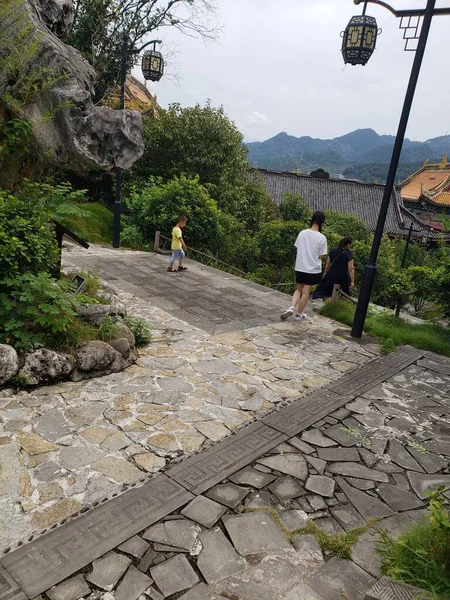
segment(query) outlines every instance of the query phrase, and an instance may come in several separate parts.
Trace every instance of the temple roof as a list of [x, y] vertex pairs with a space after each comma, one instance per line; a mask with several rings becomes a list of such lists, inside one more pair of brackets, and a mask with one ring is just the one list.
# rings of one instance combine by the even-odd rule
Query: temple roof
[[[152, 95], [144, 83], [141, 82], [133, 76], [128, 74], [126, 79], [125, 90], [125, 108], [141, 112], [154, 111], [158, 112], [160, 107], [157, 102], [157, 97]], [[111, 108], [116, 109], [118, 108], [120, 101], [120, 88], [117, 86], [109, 96], [104, 100], [103, 104]]]
[[[301, 195], [310, 208], [316, 210], [327, 210], [351, 214], [361, 219], [369, 230], [375, 230], [384, 191], [384, 185], [363, 183], [349, 180], [316, 178], [308, 175], [300, 175], [289, 172], [270, 171], [263, 169], [252, 169], [253, 173], [259, 174], [262, 178], [268, 193], [275, 203], [279, 204], [284, 194], [289, 192]], [[386, 234], [396, 236], [407, 236], [411, 222], [416, 233], [412, 237], [425, 237], [431, 240], [439, 239], [443, 232], [433, 228], [406, 209], [404, 205], [398, 189], [394, 188], [389, 206], [384, 230]], [[450, 232], [444, 234], [450, 241]]]
[[450, 204], [446, 195], [441, 194], [450, 187], [450, 165], [447, 161], [447, 156], [444, 156], [440, 164], [428, 164], [427, 162], [417, 171], [405, 180], [399, 184], [401, 191], [401, 195], [404, 200], [411, 202], [417, 202], [421, 197], [425, 197], [435, 204]]

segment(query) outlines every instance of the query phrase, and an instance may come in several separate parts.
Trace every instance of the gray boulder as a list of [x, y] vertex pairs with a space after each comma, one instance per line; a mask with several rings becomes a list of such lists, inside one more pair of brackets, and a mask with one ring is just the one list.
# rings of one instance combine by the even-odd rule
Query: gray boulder
[[[125, 356], [115, 349], [109, 344], [99, 341], [93, 341], [80, 348], [77, 354], [77, 368], [72, 372], [71, 379], [74, 381], [79, 381], [107, 375], [113, 373], [121, 371], [132, 364], [137, 361], [137, 353], [135, 349], [129, 349]], [[123, 341], [128, 343], [126, 339], [122, 337]]]
[[[72, 0], [25, 0], [9, 14], [7, 13], [9, 0], [2, 0], [0, 4], [5, 12], [0, 22], [0, 56], [4, 57], [17, 50], [21, 32], [27, 27], [31, 28], [27, 39], [35, 39], [38, 43], [37, 53], [29, 58], [29, 64], [24, 67], [36, 73], [39, 68], [49, 69], [51, 73], [64, 74], [52, 87], [33, 96], [24, 104], [14, 105], [13, 113], [6, 114], [6, 118], [18, 117], [27, 119], [33, 124], [32, 145], [36, 155], [45, 156], [45, 166], [49, 168], [70, 170], [80, 173], [86, 173], [94, 171], [112, 172], [118, 167], [126, 170], [143, 154], [142, 119], [138, 112], [128, 110], [116, 111], [103, 106], [95, 106], [92, 99], [96, 72], [75, 48], [67, 45], [58, 36], [65, 37], [70, 29], [74, 10]], [[5, 71], [0, 71], [0, 97], [20, 97], [19, 83]], [[2, 173], [0, 178], [12, 185], [23, 177], [24, 173], [14, 171], [13, 173]], [[52, 119], [47, 118], [55, 107], [60, 107]], [[43, 171], [43, 165], [38, 168]]]
[[78, 309], [79, 316], [88, 322], [100, 325], [106, 316], [119, 316], [121, 317], [126, 316], [127, 312], [125, 306], [119, 303], [106, 305], [97, 305], [83, 304]]
[[128, 357], [130, 350], [135, 349], [135, 339], [133, 334], [129, 327], [121, 321], [119, 319], [116, 323], [117, 334], [113, 338], [107, 342], [124, 357]]
[[19, 368], [18, 356], [16, 350], [12, 346], [4, 344], [0, 344], [0, 385], [2, 385], [12, 378], [18, 372]]
[[108, 344], [99, 340], [95, 340], [89, 342], [77, 350], [76, 357], [76, 365], [78, 370], [87, 372], [88, 371], [104, 371], [113, 364], [117, 357], [118, 352]]
[[75, 360], [73, 356], [61, 353], [45, 348], [42, 348], [26, 356], [24, 365], [19, 374], [27, 378], [30, 384], [35, 385], [41, 383], [45, 383], [63, 379], [69, 376], [75, 368]]

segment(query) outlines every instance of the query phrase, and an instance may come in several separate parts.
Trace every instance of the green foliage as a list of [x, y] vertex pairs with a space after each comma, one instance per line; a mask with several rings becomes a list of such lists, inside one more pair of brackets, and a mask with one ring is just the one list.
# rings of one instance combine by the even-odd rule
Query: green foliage
[[103, 341], [107, 342], [117, 337], [119, 333], [119, 330], [117, 326], [117, 319], [111, 316], [106, 316], [103, 320], [97, 332], [97, 338]]
[[218, 242], [219, 218], [219, 211], [214, 201], [210, 198], [206, 189], [199, 182], [197, 177], [192, 179], [182, 176], [177, 177], [165, 184], [159, 179], [154, 179], [145, 187], [138, 192], [134, 191], [128, 199], [126, 204], [128, 215], [126, 219], [126, 223], [136, 228], [145, 243], [150, 243], [158, 229], [169, 238], [178, 217], [182, 214], [186, 215], [188, 220], [186, 227], [183, 231], [183, 237], [188, 245], [200, 250], [206, 250], [215, 253]]
[[[100, 99], [111, 91], [117, 82], [120, 65], [121, 50], [124, 35], [128, 38], [130, 51], [140, 47], [147, 35], [162, 27], [172, 26], [192, 36], [197, 34], [207, 39], [214, 39], [217, 32], [215, 17], [214, 2], [207, 0], [151, 0], [114, 1], [110, 0], [77, 0], [75, 21], [69, 40], [97, 70], [99, 77], [96, 87], [96, 97]], [[135, 58], [130, 52], [129, 59], [131, 64]]]
[[436, 291], [444, 316], [450, 319], [450, 265], [440, 271], [437, 280], [437, 287]]
[[98, 244], [111, 244], [113, 225], [113, 213], [107, 208], [101, 204], [97, 203], [86, 203], [82, 205], [82, 209], [84, 216], [79, 215], [77, 216], [68, 216], [64, 220], [64, 224], [81, 238], [91, 243]]
[[445, 496], [445, 485], [427, 493], [430, 499], [428, 508], [429, 522], [413, 526], [395, 540], [387, 531], [380, 530], [380, 541], [378, 550], [382, 557], [381, 573], [395, 579], [418, 587], [431, 594], [434, 600], [450, 600], [450, 514]]
[[248, 234], [245, 225], [236, 218], [219, 210], [218, 244], [217, 242], [216, 254], [219, 259], [240, 269], [248, 272], [257, 267], [258, 247], [256, 239]]
[[206, 187], [211, 198], [217, 202], [219, 208], [243, 221], [250, 230], [255, 231], [268, 203], [267, 195], [264, 187], [256, 174], [249, 179], [248, 169], [247, 152], [242, 143], [243, 138], [233, 122], [229, 120], [222, 108], [214, 108], [208, 102], [204, 108], [199, 105], [183, 109], [179, 104], [172, 104], [168, 110], [144, 117], [144, 139], [145, 151], [143, 157], [135, 163], [130, 172], [129, 183], [137, 185], [145, 184], [151, 176], [161, 177], [166, 182], [183, 174], [189, 178], [199, 177], [199, 183]]
[[[367, 334], [376, 336], [383, 345], [384, 349], [392, 350], [393, 343], [397, 346], [408, 344], [420, 349], [429, 350], [450, 357], [450, 330], [439, 325], [427, 323], [421, 324], [414, 324], [400, 318], [396, 318], [390, 314], [370, 312], [366, 320], [364, 330]], [[335, 302], [326, 302], [321, 309], [320, 314], [327, 316], [350, 326], [353, 322], [355, 309], [354, 305], [342, 300]]]
[[40, 52], [43, 35], [37, 31], [28, 13], [24, 0], [3, 0], [0, 9], [0, 19], [3, 25], [0, 37], [0, 69], [8, 79], [8, 91], [0, 97], [0, 101], [14, 113], [20, 112], [20, 108], [28, 104], [34, 97], [51, 89], [57, 81], [66, 78], [66, 73], [56, 73], [49, 67], [44, 66], [36, 60]]
[[289, 265], [291, 270], [291, 279], [292, 277], [292, 267], [295, 261], [296, 251], [294, 245], [299, 232], [305, 225], [294, 221], [273, 221], [269, 223], [263, 224], [256, 237], [260, 255], [260, 263], [268, 265], [274, 269], [275, 281], [280, 281], [281, 272], [284, 266]]
[[0, 296], [0, 342], [12, 344], [17, 350], [28, 350], [47, 344], [55, 345], [60, 340], [64, 339], [64, 335], [70, 328], [76, 316], [76, 309], [78, 301], [76, 296], [67, 292], [67, 284], [53, 280], [47, 273], [36, 275], [28, 273], [7, 278], [3, 281]]
[[[441, 529], [450, 536], [450, 511], [448, 507], [448, 500], [444, 494], [449, 491], [443, 484], [436, 489], [426, 492], [426, 494], [429, 498], [429, 504], [427, 509], [429, 513], [429, 521], [433, 529]], [[449, 567], [450, 569], [450, 562]]]
[[26, 389], [31, 386], [29, 380], [26, 376], [17, 374], [11, 378], [8, 382], [8, 384], [14, 387], [18, 390], [22, 390]]
[[21, 184], [16, 193], [19, 198], [25, 198], [30, 202], [39, 204], [56, 220], [62, 224], [66, 224], [67, 220], [74, 217], [85, 218], [90, 215], [78, 204], [86, 201], [85, 194], [85, 190], [74, 190], [70, 184], [65, 182], [54, 184], [50, 183], [34, 182], [25, 179]]
[[414, 308], [417, 315], [422, 315], [426, 303], [431, 302], [436, 300], [436, 292], [437, 272], [435, 268], [426, 266], [410, 266], [407, 270], [407, 275], [411, 282], [411, 290], [415, 291], [413, 298]]
[[4, 126], [1, 128], [0, 135], [2, 139], [0, 147], [0, 164], [7, 165], [13, 157], [21, 157], [29, 153], [32, 136], [32, 126], [31, 122], [23, 118], [15, 118], [6, 122]]
[[123, 320], [133, 333], [135, 339], [135, 343], [138, 348], [147, 346], [151, 341], [152, 337], [151, 330], [149, 326], [147, 321], [143, 318], [134, 316], [127, 316], [123, 318]]
[[[22, 195], [13, 196], [7, 192], [0, 190], [0, 282], [2, 282], [4, 278], [26, 273], [36, 274], [42, 271], [51, 270], [57, 261], [58, 253], [56, 239], [53, 227], [50, 221], [48, 210], [43, 207], [41, 203]], [[0, 283], [0, 290], [2, 289], [4, 283]]]
[[301, 195], [288, 192], [284, 194], [279, 206], [279, 211], [281, 216], [284, 221], [294, 221], [307, 223], [311, 219], [312, 211], [308, 206]]
[[360, 219], [353, 215], [330, 211], [326, 211], [326, 222], [324, 228], [324, 232], [326, 236], [330, 232], [338, 236], [339, 240], [344, 237], [349, 235], [353, 237], [353, 239], [361, 243], [369, 243], [371, 240], [371, 234], [365, 225]]
[[67, 272], [64, 276], [65, 281], [70, 281], [77, 275], [82, 277], [85, 281], [84, 289], [83, 290], [83, 294], [78, 294], [78, 298], [82, 298], [81, 303], [89, 303], [88, 297], [93, 297], [97, 295], [100, 289], [101, 285], [100, 278], [98, 270], [92, 270], [86, 271], [77, 269]]

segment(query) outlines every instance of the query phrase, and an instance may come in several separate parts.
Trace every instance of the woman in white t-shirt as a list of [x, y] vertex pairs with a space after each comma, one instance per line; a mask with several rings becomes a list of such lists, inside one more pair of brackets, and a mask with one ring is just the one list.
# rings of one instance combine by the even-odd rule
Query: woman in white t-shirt
[[325, 236], [321, 232], [322, 226], [325, 222], [325, 216], [323, 212], [317, 211], [313, 215], [311, 221], [310, 228], [300, 232], [296, 240], [295, 245], [297, 252], [295, 267], [297, 288], [293, 296], [291, 306], [281, 314], [281, 319], [284, 320], [293, 315], [298, 303], [298, 311], [295, 316], [297, 320], [302, 320], [306, 317], [303, 312], [307, 304], [312, 286], [320, 283], [322, 276], [322, 258], [327, 255], [327, 241]]

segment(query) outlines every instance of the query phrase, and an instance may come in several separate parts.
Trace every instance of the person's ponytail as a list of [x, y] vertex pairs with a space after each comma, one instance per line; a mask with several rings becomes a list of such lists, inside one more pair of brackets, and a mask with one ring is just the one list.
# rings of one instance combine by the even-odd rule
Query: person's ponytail
[[347, 245], [352, 244], [353, 240], [354, 239], [350, 236], [345, 236], [345, 237], [341, 239], [338, 246], [338, 250], [342, 253]]

